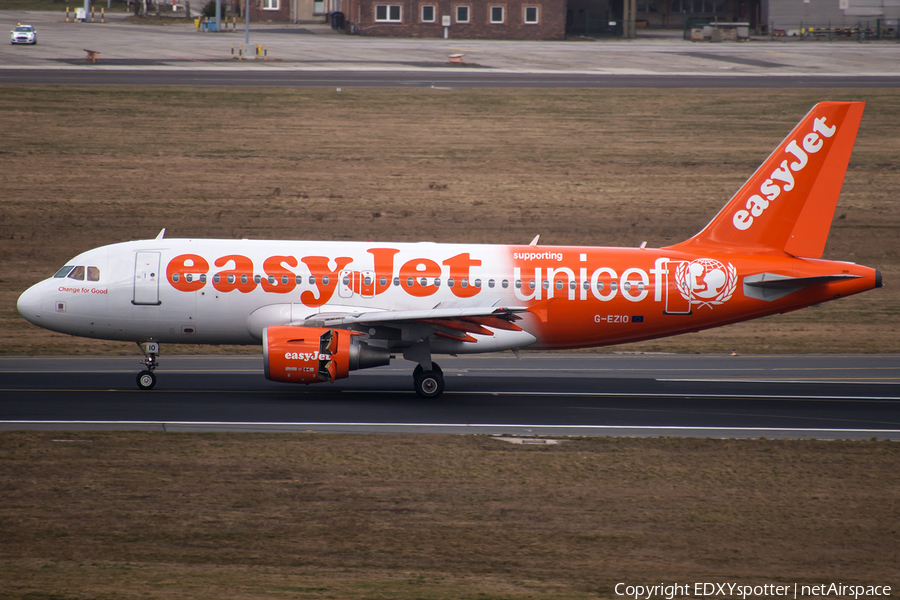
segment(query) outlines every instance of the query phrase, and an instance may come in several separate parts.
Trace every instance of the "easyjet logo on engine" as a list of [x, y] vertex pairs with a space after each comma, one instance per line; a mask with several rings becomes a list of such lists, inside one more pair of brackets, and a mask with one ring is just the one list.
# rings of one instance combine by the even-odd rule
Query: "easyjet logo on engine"
[[284, 356], [286, 360], [294, 360], [304, 362], [311, 362], [315, 361], [326, 360], [330, 358], [330, 356], [320, 352], [286, 352]]
[[795, 188], [795, 182], [794, 173], [799, 173], [806, 167], [809, 161], [809, 155], [818, 153], [824, 146], [823, 138], [830, 138], [836, 133], [836, 126], [827, 126], [825, 117], [820, 117], [813, 120], [812, 132], [805, 135], [799, 145], [796, 139], [789, 141], [784, 151], [792, 155], [795, 161], [789, 163], [788, 159], [783, 160], [778, 168], [772, 171], [767, 179], [760, 186], [760, 194], [755, 194], [748, 199], [745, 205], [745, 209], [738, 210], [733, 217], [733, 224], [738, 230], [745, 231], [751, 227], [755, 218], [760, 217], [769, 206], [771, 202], [775, 200], [784, 192], [789, 192]]

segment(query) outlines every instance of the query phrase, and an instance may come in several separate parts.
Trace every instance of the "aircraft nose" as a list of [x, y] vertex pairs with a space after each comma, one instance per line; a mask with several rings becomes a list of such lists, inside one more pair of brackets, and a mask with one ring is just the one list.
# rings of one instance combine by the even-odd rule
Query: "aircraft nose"
[[17, 311], [27, 320], [36, 325], [41, 326], [41, 306], [42, 296], [39, 285], [34, 285], [21, 294], [17, 302]]

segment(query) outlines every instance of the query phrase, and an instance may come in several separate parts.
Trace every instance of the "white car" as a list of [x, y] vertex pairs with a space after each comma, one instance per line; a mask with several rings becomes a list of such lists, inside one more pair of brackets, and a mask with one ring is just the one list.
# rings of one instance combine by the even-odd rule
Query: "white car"
[[18, 24], [15, 29], [11, 33], [11, 44], [31, 44], [33, 45], [37, 43], [37, 37], [33, 26]]

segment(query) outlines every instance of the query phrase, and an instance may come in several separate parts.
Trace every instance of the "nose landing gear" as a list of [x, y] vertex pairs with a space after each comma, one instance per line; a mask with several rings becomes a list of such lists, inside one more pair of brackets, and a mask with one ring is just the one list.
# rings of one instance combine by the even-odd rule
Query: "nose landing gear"
[[140, 362], [148, 368], [139, 372], [136, 379], [138, 387], [143, 390], [148, 390], [153, 388], [156, 383], [156, 377], [153, 371], [158, 367], [159, 349], [159, 343], [150, 341], [138, 344], [145, 358]]

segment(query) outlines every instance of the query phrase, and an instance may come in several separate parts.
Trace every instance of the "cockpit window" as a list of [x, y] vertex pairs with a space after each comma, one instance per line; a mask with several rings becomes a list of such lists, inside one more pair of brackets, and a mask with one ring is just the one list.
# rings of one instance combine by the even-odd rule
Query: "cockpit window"
[[87, 274], [87, 281], [100, 281], [100, 268], [93, 266], [87, 266], [89, 267], [67, 265], [60, 269], [54, 276], [54, 278], [68, 278], [81, 281], [85, 280], [85, 274]]

